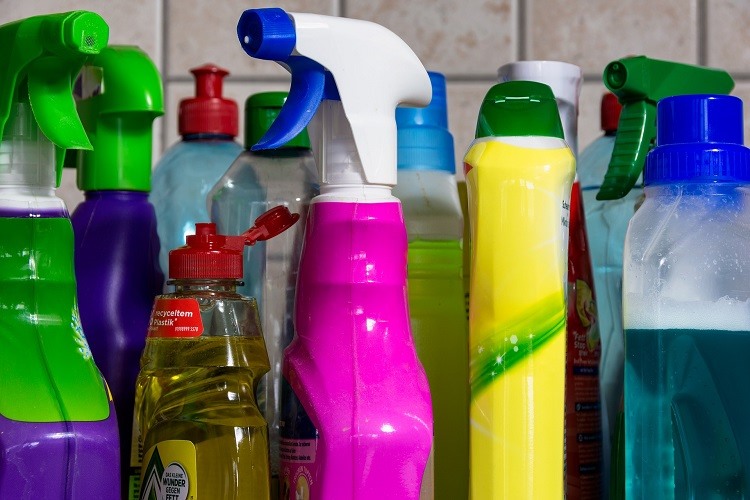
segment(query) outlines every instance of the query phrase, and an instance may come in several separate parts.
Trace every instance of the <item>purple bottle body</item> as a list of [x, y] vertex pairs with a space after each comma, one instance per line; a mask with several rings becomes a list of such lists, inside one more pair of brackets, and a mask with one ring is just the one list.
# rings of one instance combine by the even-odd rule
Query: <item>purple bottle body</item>
[[154, 297], [162, 292], [164, 277], [159, 266], [159, 240], [156, 230], [156, 215], [146, 192], [124, 191], [92, 191], [86, 193], [86, 199], [71, 215], [75, 237], [75, 262], [81, 322], [95, 360], [108, 383], [113, 396], [118, 418], [121, 447], [122, 491], [127, 492], [131, 457], [135, 385], [139, 370], [139, 360], [144, 347]]
[[[309, 485], [310, 498], [332, 500], [417, 499], [432, 444], [432, 413], [429, 387], [425, 373], [417, 357], [410, 330], [406, 290], [407, 237], [400, 203], [393, 201], [380, 203], [313, 202], [310, 207], [299, 271], [295, 312], [296, 337], [285, 352], [284, 375], [318, 432], [314, 461], [303, 466], [313, 474]], [[282, 461], [282, 471], [289, 466], [290, 483], [304, 471], [302, 465]], [[291, 492], [300, 489], [299, 484], [289, 484]]]

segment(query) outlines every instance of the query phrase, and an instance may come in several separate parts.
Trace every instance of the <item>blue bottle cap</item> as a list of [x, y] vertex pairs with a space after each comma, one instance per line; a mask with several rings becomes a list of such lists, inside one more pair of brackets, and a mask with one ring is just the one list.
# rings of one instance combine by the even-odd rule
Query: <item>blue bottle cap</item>
[[743, 145], [743, 106], [740, 98], [726, 95], [698, 95], [675, 96], [663, 99], [657, 103], [657, 128], [656, 147], [648, 154], [644, 175], [644, 185], [690, 182], [700, 183], [711, 182], [750, 182], [750, 149]]
[[432, 86], [432, 100], [426, 108], [417, 108], [399, 107], [396, 111], [396, 119], [398, 130], [398, 168], [404, 170], [442, 170], [455, 174], [454, 142], [453, 138], [448, 129], [448, 123], [446, 93], [446, 80], [444, 75], [436, 72], [428, 72]]

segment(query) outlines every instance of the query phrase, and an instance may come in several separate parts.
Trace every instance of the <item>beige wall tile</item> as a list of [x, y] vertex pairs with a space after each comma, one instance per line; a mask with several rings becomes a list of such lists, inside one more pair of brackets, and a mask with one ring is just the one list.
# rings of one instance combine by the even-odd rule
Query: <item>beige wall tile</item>
[[[165, 149], [176, 143], [180, 139], [177, 128], [179, 101], [194, 95], [194, 85], [186, 82], [172, 82], [167, 85], [166, 106], [167, 110], [164, 121], [164, 141]], [[239, 133], [236, 140], [242, 144], [244, 136], [244, 104], [247, 97], [258, 92], [275, 91], [288, 91], [289, 83], [280, 82], [268, 83], [258, 83], [224, 82], [224, 97], [236, 100], [238, 105], [240, 122]]]
[[463, 158], [474, 139], [478, 114], [483, 98], [487, 92], [496, 82], [489, 80], [485, 83], [449, 82], [447, 91], [449, 128], [454, 138], [454, 142], [456, 161], [457, 178], [463, 179]]
[[707, 64], [713, 66], [720, 67], [727, 70], [746, 73], [750, 72], [750, 11], [750, 3], [746, 0], [708, 0], [707, 29]]
[[601, 74], [607, 63], [615, 59], [632, 54], [643, 54], [654, 58], [674, 60], [689, 63], [697, 63], [698, 45], [697, 0], [631, 0], [627, 2], [579, 0], [527, 0], [527, 30], [525, 38], [527, 45], [526, 55], [528, 59], [546, 59], [567, 61], [581, 66], [586, 74]]
[[443, 72], [450, 76], [465, 74], [494, 76], [498, 67], [502, 64], [515, 59], [517, 38], [515, 16], [517, 11], [515, 0], [464, 0], [460, 2], [449, 0], [415, 1], [393, 0], [346, 0], [345, 16], [373, 21], [386, 26], [404, 39], [413, 49], [428, 69]]
[[248, 56], [241, 47], [237, 38], [236, 27], [240, 16], [246, 9], [262, 7], [275, 6], [293, 12], [305, 12], [332, 15], [337, 14], [338, 0], [277, 0], [272, 2], [257, 0], [225, 0], [217, 1], [195, 0], [165, 0], [165, 14], [168, 20], [166, 47], [168, 53], [167, 74], [171, 77], [190, 77], [189, 69], [207, 62], [215, 63], [227, 69], [235, 76], [251, 77], [260, 75], [284, 76], [286, 71], [273, 62], [256, 60]]

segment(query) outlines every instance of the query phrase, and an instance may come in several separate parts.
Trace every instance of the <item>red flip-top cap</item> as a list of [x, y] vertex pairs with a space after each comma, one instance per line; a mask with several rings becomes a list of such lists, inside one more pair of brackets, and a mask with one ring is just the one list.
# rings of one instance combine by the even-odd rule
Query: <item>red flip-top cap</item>
[[622, 106], [615, 95], [611, 93], [608, 93], [603, 95], [601, 103], [601, 129], [605, 132], [613, 132], [617, 131], [620, 116], [622, 108]]
[[258, 241], [262, 241], [272, 238], [292, 226], [299, 218], [299, 214], [291, 213], [286, 207], [277, 206], [257, 218], [253, 227], [240, 236], [229, 236], [217, 234], [215, 223], [196, 223], [196, 234], [187, 236], [185, 246], [172, 250], [169, 254], [169, 277], [173, 279], [239, 279], [243, 277], [243, 250], [246, 245], [253, 245]]
[[235, 137], [238, 132], [238, 107], [234, 100], [223, 98], [222, 92], [223, 78], [230, 73], [226, 70], [210, 63], [190, 70], [195, 78], [195, 97], [184, 99], [179, 104], [178, 130], [180, 135], [205, 134], [220, 134]]

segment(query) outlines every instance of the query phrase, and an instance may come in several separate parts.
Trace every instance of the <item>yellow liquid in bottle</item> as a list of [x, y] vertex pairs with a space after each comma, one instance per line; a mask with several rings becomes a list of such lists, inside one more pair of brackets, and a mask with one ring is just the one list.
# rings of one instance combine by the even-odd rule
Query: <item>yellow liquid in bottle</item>
[[142, 365], [137, 384], [136, 405], [144, 451], [164, 441], [183, 440], [192, 442], [196, 448], [197, 500], [230, 499], [267, 500], [270, 496], [267, 423], [258, 409], [255, 397], [258, 379], [270, 369], [262, 336], [210, 336], [193, 338], [149, 338], [141, 361]]

